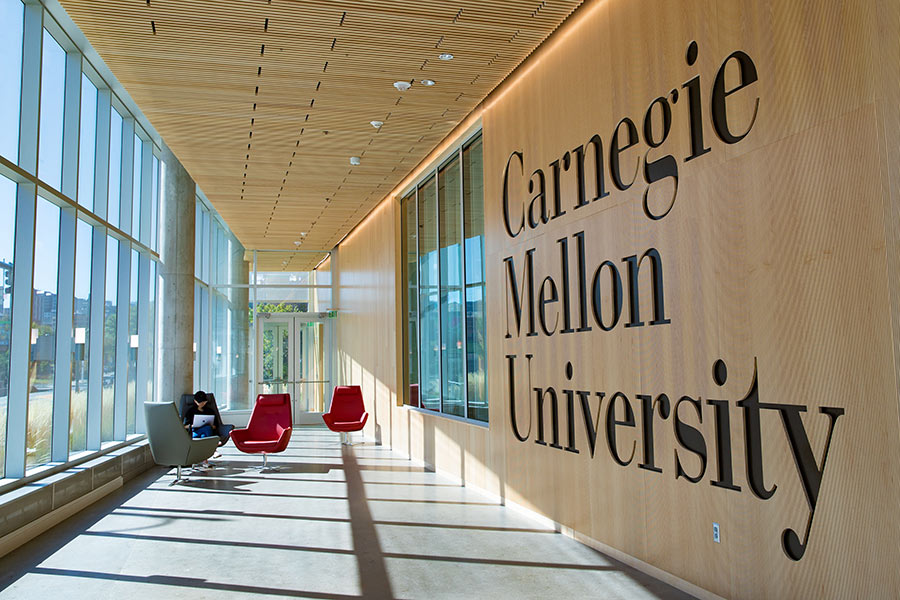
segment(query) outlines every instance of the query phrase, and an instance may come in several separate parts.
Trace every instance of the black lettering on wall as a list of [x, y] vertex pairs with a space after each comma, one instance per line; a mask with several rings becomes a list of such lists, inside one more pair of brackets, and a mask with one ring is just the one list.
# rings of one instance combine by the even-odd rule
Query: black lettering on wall
[[[523, 307], [523, 289], [518, 286], [513, 258], [508, 257], [504, 259], [507, 272], [507, 288], [506, 319], [507, 329], [506, 338], [512, 338], [509, 328], [509, 303], [511, 298], [513, 306], [513, 312], [515, 319], [517, 336], [521, 335], [521, 326]], [[536, 336], [534, 312], [533, 267], [533, 255], [536, 249], [532, 248], [526, 251], [522, 286], [528, 297], [528, 318], [529, 324], [527, 336]]]
[[[688, 112], [690, 132], [691, 154], [684, 159], [687, 162], [709, 152], [710, 148], [704, 145], [704, 137], [702, 119], [702, 109], [700, 83], [700, 76], [698, 75], [681, 85], [688, 91], [688, 100], [689, 108]], [[688, 47], [686, 55], [686, 61], [689, 66], [693, 66], [697, 60], [698, 52], [698, 46], [696, 41], [691, 41]]]
[[670, 414], [670, 403], [668, 397], [664, 394], [659, 394], [654, 401], [650, 395], [640, 394], [636, 397], [641, 400], [642, 425], [643, 435], [642, 439], [643, 445], [643, 460], [638, 466], [643, 469], [656, 472], [662, 472], [662, 469], [655, 465], [654, 438], [654, 415], [658, 406], [659, 417], [663, 419], [668, 419]]
[[[558, 311], [555, 317], [552, 328], [548, 328], [546, 316], [546, 306], [558, 301], [558, 295], [555, 283], [551, 277], [547, 276], [543, 281], [540, 288], [538, 302], [538, 314], [540, 326], [546, 336], [551, 336], [555, 332], [559, 317]], [[545, 297], [545, 291], [549, 290], [549, 297]]]
[[803, 556], [807, 546], [814, 517], [833, 432], [838, 418], [844, 414], [844, 409], [837, 407], [821, 407], [819, 411], [829, 417], [829, 426], [821, 461], [816, 461], [800, 413], [806, 411], [806, 407], [797, 405], [763, 403], [761, 408], [779, 411], [791, 449], [797, 470], [810, 510], [803, 541], [792, 528], [784, 530], [782, 536], [783, 551], [792, 559], [798, 562]]
[[509, 157], [504, 170], [502, 193], [502, 202], [504, 223], [507, 233], [511, 238], [515, 238], [524, 228], [525, 219], [524, 210], [515, 228], [511, 225], [509, 206], [509, 173], [510, 165], [514, 157], [517, 158], [520, 165], [520, 170], [524, 175], [523, 153], [515, 150]]
[[[634, 413], [629, 400], [622, 392], [616, 392], [611, 398], [607, 407], [606, 426], [608, 448], [613, 459], [619, 465], [624, 467], [629, 465], [632, 461], [634, 456], [636, 445], [635, 441], [632, 442], [631, 451], [627, 460], [620, 457], [617, 445], [616, 427], [620, 426], [634, 428], [635, 424]], [[624, 407], [625, 416], [623, 420], [617, 420], [615, 412], [618, 399], [621, 400]]]
[[[726, 101], [727, 97], [749, 86], [758, 80], [756, 67], [751, 58], [745, 53], [738, 50], [727, 57], [720, 67], [715, 79], [712, 91], [711, 104], [712, 119], [715, 130], [720, 139], [729, 144], [737, 143], [747, 135], [755, 122], [759, 107], [759, 97], [756, 96], [753, 115], [745, 131], [740, 134], [733, 134], [728, 125]], [[725, 90], [725, 72], [727, 64], [732, 59], [736, 60], [739, 67], [740, 83], [735, 87], [729, 90]]]
[[[575, 392], [571, 389], [564, 389], [563, 392], [566, 398], [567, 428], [567, 437], [568, 443], [564, 450], [574, 453], [580, 453], [575, 444], [575, 417], [574, 398]], [[571, 362], [567, 362], [565, 369], [566, 380], [571, 382], [573, 374], [573, 367]]]
[[746, 455], [746, 467], [748, 483], [752, 492], [760, 499], [765, 500], [771, 498], [778, 486], [773, 484], [772, 489], [767, 489], [764, 482], [764, 478], [762, 458], [762, 447], [760, 425], [760, 406], [758, 394], [757, 366], [755, 357], [752, 382], [749, 391], [742, 400], [736, 404], [743, 409], [744, 417], [744, 432]]
[[[723, 400], [712, 400], [708, 399], [706, 404], [714, 406], [717, 466], [717, 479], [712, 481], [710, 485], [740, 492], [740, 487], [734, 484], [730, 418], [728, 402]], [[724, 385], [727, 379], [727, 367], [723, 360], [717, 360], [713, 366], [713, 378], [716, 385], [720, 387]]]
[[639, 327], [645, 325], [640, 319], [639, 292], [639, 270], [644, 258], [649, 257], [651, 269], [651, 284], [654, 320], [649, 325], [669, 324], [670, 320], [665, 318], [663, 275], [660, 253], [654, 248], [650, 248], [638, 259], [635, 255], [623, 258], [628, 263], [630, 320], [624, 327]]
[[[524, 435], [520, 433], [518, 426], [516, 404], [515, 387], [515, 366], [516, 354], [506, 355], [508, 363], [509, 408], [510, 420], [514, 436], [521, 442], [525, 442], [529, 438], [532, 423], [530, 403], [528, 403], [529, 409], [529, 421], [528, 430]], [[526, 358], [528, 362], [529, 380], [531, 367], [530, 369], [531, 360], [533, 355], [527, 353]]]
[[[671, 108], [666, 97], [657, 97], [649, 106], [646, 112], [643, 125], [644, 129], [644, 136], [649, 148], [645, 154], [644, 165], [644, 175], [645, 181], [648, 185], [643, 194], [642, 202], [644, 214], [652, 220], [659, 220], [665, 217], [672, 209], [677, 195], [678, 185], [678, 169], [676, 159], [670, 154], [661, 157], [651, 161], [649, 157], [651, 151], [664, 143], [670, 133], [672, 122]], [[658, 213], [651, 210], [648, 199], [651, 188], [653, 184], [669, 177], [673, 178], [674, 186], [671, 198], [664, 212]], [[662, 119], [662, 130], [660, 139], [656, 141], [653, 131], [653, 109], [655, 105], [660, 107]]]
[[[546, 186], [544, 173], [540, 168], [533, 172], [528, 184], [528, 192], [534, 194], [531, 199], [528, 212], [528, 221], [529, 227], [533, 229], [538, 227], [541, 223], [546, 224], [549, 220], [549, 216], [547, 211], [546, 194]], [[535, 214], [535, 207], [539, 207], [539, 215]], [[537, 176], [537, 188], [535, 188], [535, 176]]]
[[563, 449], [559, 442], [559, 433], [558, 400], [557, 393], [553, 387], [548, 387], [545, 389], [534, 387], [536, 403], [537, 425], [537, 435], [535, 442], [541, 445], [547, 445], [544, 439], [544, 401], [547, 396], [550, 396], [552, 436], [552, 441], [548, 446], [559, 449]]
[[[622, 311], [623, 297], [621, 277], [614, 263], [607, 260], [602, 263], [595, 272], [592, 283], [592, 294], [593, 298], [592, 307], [595, 320], [600, 328], [605, 331], [610, 331], [617, 325]], [[607, 325], [603, 320], [602, 309], [601, 272], [604, 267], [608, 267], [610, 273], [611, 289], [612, 311], [612, 321]]]
[[693, 483], [697, 483], [704, 477], [707, 461], [707, 450], [705, 440], [699, 429], [682, 421], [679, 414], [679, 408], [685, 402], [695, 407], [699, 423], [702, 423], [702, 413], [700, 401], [687, 396], [682, 396], [676, 404], [673, 410], [674, 429], [676, 439], [681, 446], [699, 457], [700, 461], [700, 467], [697, 475], [691, 476], [684, 470], [677, 450], [675, 451], [676, 473], [676, 479], [682, 477]]
[[597, 392], [598, 401], [596, 417], [592, 416], [590, 405], [590, 391], [577, 391], [581, 405], [586, 434], [592, 459], [594, 456], [597, 435], [599, 430], [599, 422], [601, 411], [602, 403], [605, 396], [605, 392]]
[[[624, 181], [621, 173], [620, 156], [624, 151], [637, 145], [639, 140], [637, 128], [631, 118], [625, 117], [617, 125], [611, 138], [610, 151], [610, 173], [613, 183], [619, 190], [624, 191], [631, 187], [635, 180], [640, 166], [640, 158], [638, 158], [634, 173], [629, 182]], [[626, 141], [622, 145], [619, 140], [619, 136], [623, 123], [625, 127]]]
[[584, 332], [591, 331], [588, 318], [587, 279], [585, 259], [585, 250], [584, 231], [580, 231], [573, 236], [576, 240], [576, 247], [578, 279], [579, 313], [580, 325], [576, 332]]

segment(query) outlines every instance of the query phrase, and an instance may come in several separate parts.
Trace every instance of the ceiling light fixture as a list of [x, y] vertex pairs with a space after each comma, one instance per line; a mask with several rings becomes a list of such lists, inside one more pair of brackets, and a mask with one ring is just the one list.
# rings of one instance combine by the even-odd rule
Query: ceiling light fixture
[[448, 61], [453, 59], [454, 55], [450, 53], [442, 53], [437, 57], [441, 60]]
[[425, 86], [431, 87], [430, 86], [435, 86], [435, 81], [434, 81], [430, 79], [422, 79], [420, 83]]
[[351, 165], [352, 165], [356, 166], [360, 164], [360, 157], [355, 156], [351, 156], [349, 160]]
[[369, 122], [373, 127], [377, 129], [382, 127], [384, 123], [382, 122], [384, 121], [377, 120], [373, 120]]
[[403, 92], [408, 90], [412, 85], [407, 81], [396, 81], [393, 85], [398, 91]]

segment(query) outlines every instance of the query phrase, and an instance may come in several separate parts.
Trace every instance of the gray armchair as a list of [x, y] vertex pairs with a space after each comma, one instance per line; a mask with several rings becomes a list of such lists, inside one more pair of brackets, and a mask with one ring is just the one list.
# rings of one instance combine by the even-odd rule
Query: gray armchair
[[176, 483], [181, 481], [181, 470], [183, 466], [189, 466], [206, 460], [214, 454], [219, 442], [219, 437], [215, 436], [193, 440], [189, 431], [185, 429], [173, 402], [165, 403], [144, 402], [144, 407], [148, 439], [154, 461], [161, 466], [177, 466]]

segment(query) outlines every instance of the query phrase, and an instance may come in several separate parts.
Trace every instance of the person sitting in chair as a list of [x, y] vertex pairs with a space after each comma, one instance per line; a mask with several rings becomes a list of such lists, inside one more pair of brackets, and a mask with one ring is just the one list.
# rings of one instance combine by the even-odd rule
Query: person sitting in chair
[[[189, 407], [185, 412], [183, 416], [184, 428], [190, 430], [193, 438], [211, 437], [216, 435], [216, 414], [212, 407], [208, 401], [207, 395], [203, 390], [195, 392], [193, 406]], [[197, 415], [209, 416], [213, 417], [211, 421], [198, 427], [193, 427], [194, 420]]]

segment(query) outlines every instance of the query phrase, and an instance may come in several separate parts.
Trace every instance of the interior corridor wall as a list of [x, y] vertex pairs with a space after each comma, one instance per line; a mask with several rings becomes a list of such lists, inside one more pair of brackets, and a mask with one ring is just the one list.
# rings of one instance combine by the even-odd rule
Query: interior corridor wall
[[[490, 429], [397, 407], [400, 384], [399, 204], [390, 197], [340, 245], [334, 270], [340, 316], [338, 343], [343, 381], [362, 384], [371, 414], [366, 434], [450, 474], [552, 518], [587, 541], [615, 549], [721, 597], [900, 597], [900, 516], [900, 412], [898, 406], [900, 319], [900, 183], [900, 4], [886, 0], [822, 3], [691, 0], [671, 2], [605, 0], [586, 3], [483, 104]], [[598, 190], [594, 145], [599, 145], [603, 190]]]

